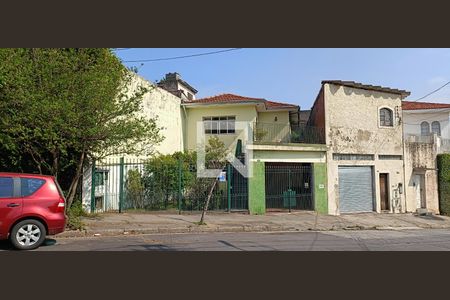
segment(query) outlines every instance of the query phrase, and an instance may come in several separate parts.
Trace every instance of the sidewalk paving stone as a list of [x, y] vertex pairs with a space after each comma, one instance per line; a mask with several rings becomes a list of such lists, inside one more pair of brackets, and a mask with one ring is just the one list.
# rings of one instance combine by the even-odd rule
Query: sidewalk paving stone
[[93, 217], [82, 218], [86, 229], [82, 231], [75, 231], [69, 230], [57, 236], [62, 237], [107, 236], [136, 234], [173, 233], [227, 232], [313, 231], [348, 230], [387, 230], [429, 228], [450, 228], [450, 217], [444, 216], [418, 216], [411, 214], [383, 214], [371, 213], [347, 214], [338, 216], [322, 215], [308, 211], [301, 211], [292, 213], [276, 212], [271, 212], [264, 215], [251, 215], [243, 213], [223, 213], [209, 212], [205, 218], [206, 225], [197, 225], [201, 213], [185, 213], [179, 214], [175, 212], [170, 213], [164, 212], [132, 213], [106, 213]]

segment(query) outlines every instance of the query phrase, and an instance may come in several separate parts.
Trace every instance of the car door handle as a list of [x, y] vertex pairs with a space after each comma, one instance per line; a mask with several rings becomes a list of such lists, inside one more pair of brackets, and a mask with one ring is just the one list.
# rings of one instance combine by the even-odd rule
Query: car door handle
[[6, 207], [15, 207], [20, 206], [20, 204], [14, 203], [10, 203], [6, 205], [8, 206]]

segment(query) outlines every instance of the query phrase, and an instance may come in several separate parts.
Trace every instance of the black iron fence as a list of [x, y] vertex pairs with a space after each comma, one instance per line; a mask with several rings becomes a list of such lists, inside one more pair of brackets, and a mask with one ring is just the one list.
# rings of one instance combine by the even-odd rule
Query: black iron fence
[[92, 167], [91, 194], [91, 212], [98, 212], [136, 210], [170, 210], [189, 211], [202, 210], [209, 195], [211, 195], [208, 210], [220, 210], [227, 211], [248, 209], [248, 196], [247, 179], [234, 167], [230, 164], [226, 165], [218, 178], [206, 178], [198, 177], [195, 165], [181, 160], [153, 161], [122, 159], [111, 159], [95, 163]]
[[304, 125], [284, 124], [270, 123], [255, 122], [253, 126], [253, 137], [255, 142], [284, 143], [295, 143], [318, 144], [325, 144], [325, 137], [323, 129], [317, 127], [313, 127]]
[[266, 207], [268, 209], [306, 210], [313, 210], [312, 168], [310, 164], [288, 163], [266, 163], [265, 172]]

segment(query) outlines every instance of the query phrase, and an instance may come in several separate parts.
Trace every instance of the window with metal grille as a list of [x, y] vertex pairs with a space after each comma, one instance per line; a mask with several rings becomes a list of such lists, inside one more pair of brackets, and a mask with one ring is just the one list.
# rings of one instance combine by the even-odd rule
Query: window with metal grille
[[378, 155], [378, 159], [381, 160], [402, 160], [402, 155]]
[[428, 122], [424, 121], [425, 122], [422, 122], [420, 126], [421, 126], [421, 134], [422, 136], [426, 136], [430, 134], [430, 126]]
[[235, 132], [235, 117], [233, 116], [223, 116], [221, 117], [203, 117], [204, 126], [205, 130], [205, 134], [234, 134]]
[[333, 153], [333, 160], [374, 160], [374, 155], [370, 154], [345, 154]]
[[438, 135], [439, 136], [441, 136], [441, 127], [439, 122], [438, 121], [434, 121], [434, 123], [433, 121], [431, 125], [432, 129], [432, 132]]
[[392, 127], [393, 125], [393, 111], [387, 108], [384, 108], [380, 109], [380, 126], [387, 126]]

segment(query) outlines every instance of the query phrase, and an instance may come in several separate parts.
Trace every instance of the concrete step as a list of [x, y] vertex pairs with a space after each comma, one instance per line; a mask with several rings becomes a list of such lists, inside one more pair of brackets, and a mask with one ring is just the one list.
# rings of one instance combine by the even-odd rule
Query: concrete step
[[422, 216], [423, 215], [432, 215], [432, 212], [428, 211], [428, 209], [424, 208], [418, 208], [416, 211], [417, 214]]

